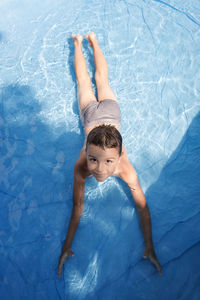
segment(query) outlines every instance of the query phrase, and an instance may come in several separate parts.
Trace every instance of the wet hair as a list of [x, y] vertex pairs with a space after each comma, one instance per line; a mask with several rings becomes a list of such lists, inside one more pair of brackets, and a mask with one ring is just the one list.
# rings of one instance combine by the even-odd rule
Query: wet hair
[[86, 151], [88, 145], [92, 144], [96, 146], [98, 146], [103, 149], [108, 148], [118, 148], [119, 150], [119, 156], [121, 155], [122, 149], [122, 138], [120, 133], [114, 126], [110, 125], [100, 125], [91, 130], [87, 137], [86, 146]]

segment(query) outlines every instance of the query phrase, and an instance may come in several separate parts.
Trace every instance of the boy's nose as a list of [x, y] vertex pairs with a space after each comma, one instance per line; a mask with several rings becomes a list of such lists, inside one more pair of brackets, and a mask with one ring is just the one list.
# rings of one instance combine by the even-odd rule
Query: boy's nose
[[103, 164], [101, 163], [99, 163], [97, 169], [97, 170], [99, 173], [103, 171]]

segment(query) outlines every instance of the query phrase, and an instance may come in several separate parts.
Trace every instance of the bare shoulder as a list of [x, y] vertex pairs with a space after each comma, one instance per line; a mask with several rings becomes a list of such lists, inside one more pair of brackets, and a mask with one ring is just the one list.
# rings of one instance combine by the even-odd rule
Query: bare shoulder
[[120, 161], [120, 169], [119, 176], [122, 180], [128, 184], [130, 188], [133, 187], [138, 184], [138, 181], [137, 174], [133, 166], [130, 162], [128, 158], [128, 156], [125, 148], [123, 145], [122, 155]]
[[75, 178], [81, 180], [85, 180], [89, 175], [88, 169], [87, 166], [87, 160], [86, 155], [85, 148], [83, 147], [80, 153], [79, 157], [74, 166], [74, 174]]

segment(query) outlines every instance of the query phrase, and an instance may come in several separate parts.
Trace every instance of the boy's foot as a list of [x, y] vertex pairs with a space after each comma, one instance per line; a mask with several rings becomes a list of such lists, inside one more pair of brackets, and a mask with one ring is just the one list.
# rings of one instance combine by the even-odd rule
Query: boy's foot
[[83, 40], [83, 37], [80, 35], [76, 35], [72, 34], [71, 36], [74, 42], [75, 47], [77, 45], [81, 45]]
[[93, 45], [96, 41], [97, 43], [96, 34], [93, 32], [90, 33], [86, 35], [85, 36], [85, 37], [88, 41], [90, 46], [93, 47]]

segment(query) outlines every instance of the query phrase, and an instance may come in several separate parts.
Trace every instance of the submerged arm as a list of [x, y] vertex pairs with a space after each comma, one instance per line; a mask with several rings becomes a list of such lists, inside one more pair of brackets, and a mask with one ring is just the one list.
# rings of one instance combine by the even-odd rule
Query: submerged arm
[[126, 169], [122, 177], [123, 180], [127, 183], [129, 187], [135, 203], [139, 217], [142, 231], [145, 243], [144, 259], [145, 258], [149, 258], [151, 261], [156, 267], [160, 275], [161, 273], [161, 267], [158, 261], [155, 253], [153, 244], [152, 237], [151, 218], [150, 213], [148, 206], [146, 202], [145, 196], [139, 183], [136, 172], [135, 171], [131, 164], [128, 161]]
[[64, 251], [70, 248], [74, 237], [81, 218], [83, 212], [84, 198], [84, 189], [85, 185], [84, 182], [81, 182], [76, 179], [74, 181], [74, 188], [73, 205], [72, 212], [67, 235], [63, 248]]
[[134, 188], [130, 188], [134, 201], [136, 205], [139, 216], [141, 228], [143, 233], [145, 243], [146, 247], [144, 253], [144, 258], [149, 258], [151, 262], [155, 265], [160, 275], [161, 275], [161, 267], [158, 261], [155, 253], [152, 239], [152, 235], [151, 218], [149, 209], [143, 192], [138, 182], [135, 186]]
[[143, 233], [145, 244], [147, 249], [152, 249], [153, 247], [152, 235], [151, 224], [151, 219], [149, 209], [143, 192], [139, 183], [137, 179], [136, 178], [134, 184], [130, 185], [129, 186], [138, 212], [140, 221], [141, 227]]
[[58, 269], [58, 274], [60, 277], [62, 273], [62, 269], [63, 265], [68, 257], [69, 256], [74, 256], [74, 254], [71, 249], [72, 242], [74, 238], [76, 232], [83, 212], [84, 204], [85, 179], [80, 175], [78, 162], [75, 164], [74, 173], [73, 196], [73, 206], [67, 234], [63, 247], [59, 262]]

